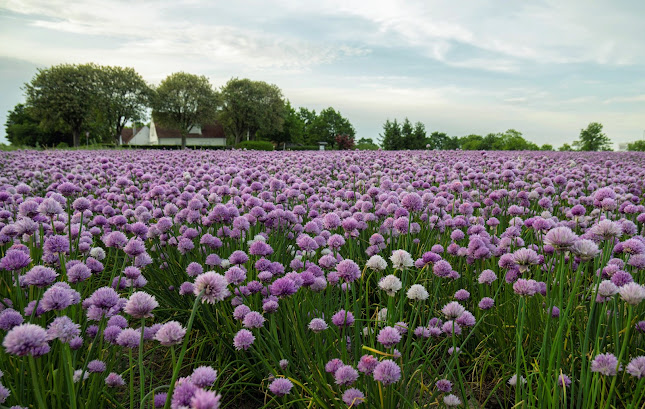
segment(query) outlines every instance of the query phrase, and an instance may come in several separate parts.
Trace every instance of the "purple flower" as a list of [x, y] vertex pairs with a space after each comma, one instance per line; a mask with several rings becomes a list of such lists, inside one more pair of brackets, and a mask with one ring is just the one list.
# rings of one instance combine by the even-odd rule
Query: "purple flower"
[[6, 350], [9, 354], [20, 356], [31, 355], [35, 357], [43, 355], [49, 352], [50, 348], [48, 342], [48, 336], [46, 330], [37, 325], [31, 324], [22, 324], [11, 329], [4, 338], [3, 345]]
[[334, 373], [335, 381], [336, 384], [346, 386], [353, 384], [357, 380], [359, 375], [357, 371], [352, 367], [348, 365], [343, 365], [337, 369]]
[[242, 269], [238, 267], [234, 266], [229, 269], [225, 272], [225, 277], [229, 284], [240, 285], [245, 281], [247, 277], [246, 272]]
[[557, 383], [560, 387], [566, 388], [570, 387], [570, 386], [572, 382], [570, 378], [566, 375], [564, 374], [560, 374], [562, 375], [559, 375]]
[[120, 332], [116, 339], [116, 343], [121, 346], [132, 349], [138, 347], [140, 344], [141, 331], [130, 328], [126, 328]]
[[277, 297], [284, 297], [292, 295], [296, 293], [298, 289], [297, 285], [291, 278], [287, 277], [279, 278], [272, 283], [269, 288], [271, 294]]
[[21, 250], [10, 249], [0, 261], [0, 269], [4, 269], [10, 271], [14, 271], [19, 270], [27, 266], [31, 263], [31, 258]]
[[269, 390], [275, 395], [280, 397], [289, 394], [293, 386], [292, 382], [285, 378], [276, 378], [269, 386]]
[[175, 345], [181, 343], [187, 331], [182, 327], [180, 323], [176, 321], [169, 321], [161, 326], [161, 327], [156, 333], [154, 339], [155, 339], [165, 346], [170, 346]]
[[536, 283], [534, 280], [518, 279], [513, 285], [513, 289], [515, 293], [521, 296], [533, 296], [537, 292]]
[[436, 382], [436, 386], [438, 390], [444, 393], [448, 393], [451, 392], [452, 388], [452, 384], [449, 380], [445, 379], [441, 379]]
[[363, 355], [360, 359], [357, 367], [359, 371], [367, 375], [371, 375], [376, 367], [379, 363], [378, 359], [371, 355]]
[[236, 350], [245, 350], [249, 348], [253, 343], [255, 339], [253, 335], [249, 330], [245, 329], [240, 329], [234, 337], [233, 344]]
[[251, 311], [245, 315], [243, 319], [243, 323], [244, 327], [249, 329], [256, 328], [260, 328], [264, 325], [265, 319], [259, 312]]
[[614, 376], [617, 374], [618, 366], [618, 361], [615, 355], [609, 353], [605, 354], [600, 354], [595, 357], [591, 364], [591, 372], [597, 372], [603, 375], [610, 376]]
[[36, 266], [31, 269], [25, 274], [23, 284], [31, 286], [36, 286], [42, 288], [46, 287], [53, 283], [59, 275], [54, 270], [48, 267], [40, 266]]
[[216, 395], [215, 392], [202, 389], [198, 389], [194, 394], [190, 401], [191, 406], [189, 407], [192, 409], [219, 409], [220, 403], [221, 395]]
[[126, 385], [121, 375], [112, 372], [105, 378], [105, 382], [108, 387], [114, 387], [122, 386]]
[[385, 386], [389, 385], [398, 381], [401, 377], [401, 370], [399, 366], [393, 361], [388, 359], [380, 362], [375, 368], [373, 372], [373, 376], [376, 381], [381, 382]]
[[106, 370], [106, 366], [105, 362], [98, 360], [93, 360], [89, 362], [87, 367], [87, 371], [91, 373], [101, 373], [105, 371]]
[[342, 396], [343, 402], [350, 408], [356, 407], [365, 401], [365, 397], [363, 393], [359, 390], [355, 388], [350, 388], [345, 391]]
[[478, 305], [480, 309], [485, 310], [491, 309], [494, 305], [494, 301], [492, 298], [488, 297], [483, 297], [480, 301]]
[[481, 284], [489, 284], [489, 285], [497, 279], [497, 277], [495, 273], [491, 270], [488, 270], [488, 269], [481, 272], [478, 278], [478, 282]]
[[344, 364], [341, 359], [335, 358], [326, 363], [325, 367], [325, 371], [329, 373], [335, 373], [340, 367], [344, 365]]
[[323, 319], [319, 318], [315, 318], [310, 321], [310, 322], [308, 326], [309, 329], [317, 333], [322, 331], [328, 328], [327, 324], [326, 323]]
[[456, 299], [460, 301], [464, 301], [468, 299], [470, 297], [470, 293], [466, 290], [465, 289], [461, 289], [457, 291], [454, 296], [455, 298]]
[[388, 326], [380, 330], [379, 335], [378, 333], [377, 341], [387, 348], [391, 347], [397, 344], [401, 339], [401, 335], [398, 330], [392, 327]]
[[553, 247], [557, 251], [562, 251], [570, 249], [573, 245], [577, 237], [575, 233], [569, 228], [565, 226], [560, 226], [552, 229], [545, 235], [544, 239], [544, 243]]
[[350, 312], [346, 312], [343, 308], [336, 313], [332, 317], [332, 323], [339, 327], [347, 327], [352, 325], [354, 321], [354, 315]]
[[638, 379], [645, 377], [645, 356], [638, 356], [640, 357], [633, 358], [627, 366], [625, 370], [628, 373], [632, 376], [636, 377]]
[[49, 340], [58, 339], [62, 342], [68, 343], [75, 338], [80, 335], [80, 325], [73, 322], [69, 317], [65, 316], [61, 316], [54, 319], [49, 325], [47, 330], [48, 338]]
[[171, 409], [178, 409], [186, 407], [189, 407], [190, 403], [196, 392], [200, 389], [190, 381], [190, 378], [181, 378], [177, 380], [176, 384], [171, 401]]
[[229, 257], [229, 261], [230, 263], [235, 265], [239, 265], [243, 264], [247, 262], [249, 258], [248, 257], [243, 251], [237, 250], [236, 249]]
[[194, 294], [202, 297], [202, 302], [206, 302], [213, 304], [219, 301], [222, 301], [230, 295], [230, 292], [227, 288], [228, 282], [225, 277], [212, 271], [210, 271], [198, 276], [195, 281]]
[[147, 318], [152, 317], [152, 310], [159, 305], [154, 296], [151, 295], [144, 292], [134, 292], [130, 297], [125, 305], [124, 312], [130, 315], [134, 318]]
[[361, 277], [361, 272], [359, 267], [354, 261], [350, 260], [343, 260], [336, 265], [336, 269], [338, 276], [348, 282], [352, 282], [356, 280]]
[[17, 311], [11, 308], [8, 308], [0, 312], [0, 329], [9, 330], [23, 323], [24, 320], [22, 315]]
[[191, 381], [196, 385], [201, 388], [205, 388], [209, 387], [213, 385], [217, 378], [217, 372], [212, 367], [208, 366], [199, 366], [201, 367], [195, 368], [191, 376]]

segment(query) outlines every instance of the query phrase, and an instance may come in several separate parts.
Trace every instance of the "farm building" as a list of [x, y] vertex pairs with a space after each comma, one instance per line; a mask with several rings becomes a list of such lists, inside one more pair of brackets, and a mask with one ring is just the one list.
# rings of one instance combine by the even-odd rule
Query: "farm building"
[[[163, 128], [157, 125], [152, 121], [149, 127], [145, 126], [139, 129], [124, 129], [122, 132], [122, 143], [126, 145], [136, 146], [149, 145], [181, 145], [181, 134], [179, 130], [173, 129]], [[193, 127], [187, 137], [186, 144], [189, 146], [226, 146], [226, 139], [223, 127], [217, 123]]]

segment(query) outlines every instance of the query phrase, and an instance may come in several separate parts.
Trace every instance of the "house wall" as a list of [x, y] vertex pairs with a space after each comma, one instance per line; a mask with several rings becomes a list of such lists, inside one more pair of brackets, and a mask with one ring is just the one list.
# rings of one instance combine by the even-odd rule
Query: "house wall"
[[130, 141], [127, 145], [151, 145], [149, 138], [150, 136], [150, 129], [146, 126], [142, 128], [141, 128]]
[[[188, 137], [186, 141], [186, 145], [191, 146], [226, 146], [226, 138], [192, 138]], [[181, 138], [160, 138], [158, 145], [181, 145]]]

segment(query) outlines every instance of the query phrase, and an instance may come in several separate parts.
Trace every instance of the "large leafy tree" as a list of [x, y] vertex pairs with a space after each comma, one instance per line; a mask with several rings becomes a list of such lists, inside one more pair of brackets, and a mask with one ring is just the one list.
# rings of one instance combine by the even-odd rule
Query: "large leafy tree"
[[217, 113], [218, 105], [218, 96], [206, 77], [182, 72], [177, 72], [166, 77], [157, 88], [153, 100], [153, 110], [152, 115], [155, 122], [165, 127], [179, 129], [181, 136], [182, 149], [186, 147], [186, 138], [192, 128], [201, 125], [214, 121]]
[[395, 118], [394, 121], [390, 121], [387, 119], [383, 126], [383, 133], [379, 135], [381, 139], [381, 146], [386, 150], [397, 150], [402, 149], [403, 145], [403, 141], [401, 125], [400, 125]]
[[150, 101], [151, 90], [140, 75], [132, 68], [126, 68], [115, 66], [99, 67], [98, 74], [98, 94], [99, 102], [96, 107], [96, 116], [108, 126], [110, 133], [116, 144], [120, 144], [120, 134], [127, 122], [145, 120], [146, 109]]
[[450, 139], [450, 138], [446, 133], [442, 132], [435, 131], [430, 134], [431, 135], [427, 138], [426, 143], [429, 149], [443, 150], [448, 149], [447, 145]]
[[637, 140], [627, 145], [627, 150], [630, 151], [645, 151], [645, 140]]
[[342, 116], [340, 112], [331, 107], [328, 107], [320, 112], [315, 118], [310, 125], [307, 126], [307, 139], [310, 144], [315, 144], [319, 142], [325, 142], [331, 146], [336, 146], [336, 135], [346, 135], [353, 140], [356, 133], [355, 129], [348, 119]]
[[288, 143], [292, 143], [299, 144], [303, 142], [304, 135], [305, 123], [296, 110], [292, 106], [288, 100], [285, 105], [285, 108], [282, 113], [283, 115], [283, 125], [281, 130], [273, 129], [271, 133], [265, 134], [261, 133], [261, 137], [265, 138], [277, 144], [279, 149], [280, 145], [284, 146]]
[[91, 119], [92, 110], [97, 101], [97, 75], [98, 67], [93, 64], [74, 65], [64, 64], [44, 69], [40, 69], [35, 77], [24, 87], [28, 106], [32, 107], [34, 117], [40, 119], [43, 129], [55, 129], [62, 123], [71, 133], [74, 146], [79, 146], [81, 133]]
[[579, 139], [573, 143], [580, 151], [602, 151], [611, 150], [611, 140], [602, 131], [603, 125], [597, 122], [593, 122], [588, 125], [586, 129], [581, 129]]
[[281, 90], [275, 85], [260, 81], [253, 81], [249, 79], [232, 78], [221, 89], [221, 96], [222, 108], [218, 115], [218, 119], [228, 133], [234, 139], [235, 145], [245, 138], [249, 140], [255, 139], [257, 132], [266, 135], [274, 134], [281, 131], [285, 120], [285, 105]]
[[19, 146], [54, 146], [60, 143], [72, 144], [71, 134], [52, 129], [48, 130], [44, 130], [40, 125], [40, 121], [33, 116], [32, 109], [24, 104], [18, 104], [8, 114], [5, 126], [7, 138], [12, 145]]

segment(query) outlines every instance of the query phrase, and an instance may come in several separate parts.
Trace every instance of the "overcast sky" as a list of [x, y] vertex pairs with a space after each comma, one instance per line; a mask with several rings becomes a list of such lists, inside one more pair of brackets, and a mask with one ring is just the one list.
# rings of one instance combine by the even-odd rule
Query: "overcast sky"
[[[572, 142], [589, 122], [602, 122], [608, 135], [616, 144], [645, 137], [645, 0], [470, 1], [290, 0], [279, 1], [119, 0], [0, 0], [0, 121], [3, 126], [7, 112], [24, 99], [21, 86], [35, 75], [37, 69], [61, 63], [94, 63], [134, 67], [149, 83], [157, 84], [171, 72], [182, 71], [208, 76], [214, 86], [221, 87], [230, 77], [245, 77], [277, 84], [293, 105], [320, 110], [332, 105], [355, 125], [358, 137], [377, 139], [385, 119], [404, 119], [423, 122], [429, 132], [437, 130], [453, 135], [483, 134], [515, 128], [537, 144]], [[5, 140], [4, 126], [0, 127], [0, 142]]]

